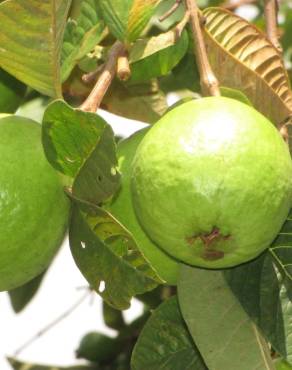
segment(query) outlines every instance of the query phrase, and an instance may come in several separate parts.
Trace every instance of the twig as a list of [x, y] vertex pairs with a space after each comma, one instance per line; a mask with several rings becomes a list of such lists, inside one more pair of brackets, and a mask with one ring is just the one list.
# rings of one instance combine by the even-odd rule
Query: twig
[[118, 58], [117, 63], [117, 74], [118, 78], [122, 81], [126, 81], [130, 78], [131, 74], [130, 64], [129, 63], [128, 54], [127, 50], [124, 49], [123, 51]]
[[41, 330], [34, 335], [15, 351], [14, 355], [16, 356], [26, 348], [38, 339], [45, 334], [73, 312], [89, 295], [92, 291], [87, 291], [83, 296], [68, 309], [57, 318], [50, 323]]
[[239, 7], [245, 5], [253, 4], [256, 3], [257, 0], [239, 0], [231, 2], [230, 3], [230, 0], [222, 4], [223, 9], [224, 8], [232, 11], [237, 9]]
[[97, 76], [104, 70], [105, 66], [105, 64], [101, 64], [103, 65], [98, 66], [94, 71], [87, 73], [82, 76], [82, 81], [88, 84], [96, 80]]
[[220, 93], [218, 81], [213, 72], [207, 56], [207, 53], [204, 41], [201, 27], [200, 16], [199, 10], [195, 0], [185, 0], [186, 4], [186, 8], [189, 13], [190, 19], [190, 24], [193, 36], [193, 44], [196, 56], [197, 63], [200, 74], [200, 82], [203, 94], [206, 95], [216, 96], [220, 96]]
[[117, 61], [119, 57], [124, 51], [124, 46], [121, 42], [117, 41], [113, 46], [109, 54], [108, 59], [101, 74], [100, 75], [96, 84], [88, 97], [80, 107], [81, 110], [89, 112], [96, 112], [101, 103], [103, 98], [112, 82], [116, 74], [117, 70]]
[[190, 12], [188, 11], [186, 11], [184, 16], [182, 20], [174, 27], [174, 31], [176, 35], [176, 37], [178, 40], [181, 36], [183, 31], [188, 23], [190, 19]]
[[268, 38], [275, 47], [281, 54], [283, 50], [281, 45], [279, 41], [278, 28], [278, 22], [277, 18], [278, 10], [278, 4], [277, 0], [265, 0], [264, 5], [264, 9], [266, 24], [266, 31]]
[[163, 15], [159, 18], [159, 21], [162, 22], [173, 14], [179, 7], [182, 2], [182, 0], [176, 0], [173, 6]]

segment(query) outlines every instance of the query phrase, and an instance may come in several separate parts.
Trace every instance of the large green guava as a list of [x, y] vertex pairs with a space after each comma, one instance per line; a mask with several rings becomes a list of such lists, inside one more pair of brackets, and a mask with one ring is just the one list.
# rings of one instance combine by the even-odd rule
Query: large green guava
[[14, 113], [19, 106], [24, 96], [27, 89], [25, 85], [12, 76], [2, 69], [0, 67], [0, 113]]
[[222, 97], [210, 97], [188, 102], [170, 111], [146, 134], [138, 148], [132, 166], [132, 182], [133, 202], [139, 221], [153, 241], [170, 254], [182, 261], [192, 265], [209, 268], [223, 268], [240, 264], [254, 258], [269, 246], [279, 231], [291, 207], [292, 191], [292, 164], [288, 148], [276, 128], [262, 115], [252, 108], [238, 101]]
[[63, 191], [61, 179], [58, 173], [50, 166], [45, 157], [41, 141], [41, 127], [38, 123], [26, 118], [11, 115], [0, 119], [0, 156], [1, 160], [0, 173], [0, 291], [13, 289], [24, 284], [38, 275], [47, 268], [61, 243], [66, 229], [69, 209], [69, 202]]
[[137, 219], [132, 205], [130, 185], [131, 167], [132, 160], [139, 144], [148, 130], [148, 127], [137, 132], [128, 138], [122, 141], [118, 144], [117, 153], [119, 161], [119, 170], [122, 175], [122, 182], [120, 190], [111, 203], [106, 206], [106, 207], [121, 223], [125, 225], [132, 234], [139, 248], [152, 265], [162, 279], [163, 279], [169, 284], [175, 285], [177, 281], [178, 263], [173, 258], [169, 256], [152, 242], [144, 232]]

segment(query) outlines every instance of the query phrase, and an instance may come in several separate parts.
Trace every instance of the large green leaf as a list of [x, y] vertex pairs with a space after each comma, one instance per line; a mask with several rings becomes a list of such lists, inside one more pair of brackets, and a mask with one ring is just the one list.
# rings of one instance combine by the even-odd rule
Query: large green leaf
[[134, 45], [130, 52], [129, 60], [131, 64], [131, 81], [139, 82], [148, 80], [152, 78], [162, 76], [168, 74], [180, 61], [186, 53], [188, 48], [188, 35], [185, 30], [178, 39], [175, 29], [151, 38], [138, 40]]
[[131, 234], [108, 213], [104, 210], [98, 207], [87, 205], [78, 204], [82, 208], [74, 207], [70, 226], [69, 235], [71, 251], [77, 265], [93, 289], [100, 294], [105, 301], [110, 305], [118, 309], [124, 309], [128, 308], [132, 297], [153, 289], [162, 282], [155, 272], [141, 253], [135, 243]]
[[79, 14], [76, 19], [69, 19], [65, 31], [62, 52], [61, 58], [62, 62], [62, 67], [61, 71], [62, 77], [62, 81], [65, 81], [69, 76], [76, 64], [102, 40], [104, 28], [104, 23], [101, 19], [97, 10], [98, 0], [84, 0], [81, 4]]
[[62, 44], [62, 40], [71, 0], [44, 0], [40, 1], [32, 0], [8, 0], [0, 3], [0, 23], [1, 27], [0, 34], [0, 66], [18, 79], [45, 95], [56, 97], [61, 97], [60, 59], [60, 55]]
[[202, 358], [189, 333], [181, 314], [176, 297], [172, 297], [160, 305], [152, 314], [142, 331], [135, 346], [132, 356], [132, 370], [143, 370], [147, 369], [156, 370], [176, 370], [180, 369], [187, 370], [207, 370]]
[[49, 105], [44, 115], [43, 122], [43, 142], [46, 155], [51, 165], [64, 174], [74, 179], [72, 190], [74, 195], [79, 198], [95, 204], [99, 204], [113, 195], [118, 188], [120, 176], [117, 170], [116, 145], [115, 145], [113, 132], [110, 126], [100, 117], [96, 114], [73, 109], [63, 101], [56, 101]]
[[201, 353], [207, 366], [211, 370], [223, 369], [226, 370], [275, 370], [271, 357], [269, 349], [267, 344], [252, 321], [242, 307], [230, 289], [221, 271], [198, 269], [183, 265], [181, 268], [181, 275], [178, 282], [178, 287], [179, 301], [183, 316], [186, 322], [193, 339]]
[[230, 269], [225, 272], [225, 276], [233, 291], [244, 308], [249, 315], [260, 328], [273, 347], [285, 358], [292, 363], [292, 331], [291, 320], [292, 310], [291, 301], [292, 297], [291, 286], [292, 275], [291, 274], [292, 252], [292, 210], [270, 249], [255, 260], [249, 263]]
[[115, 37], [124, 42], [133, 42], [138, 38], [150, 19], [154, 11], [156, 6], [161, 0], [99, 0], [99, 5], [103, 15], [103, 17], [107, 25]]

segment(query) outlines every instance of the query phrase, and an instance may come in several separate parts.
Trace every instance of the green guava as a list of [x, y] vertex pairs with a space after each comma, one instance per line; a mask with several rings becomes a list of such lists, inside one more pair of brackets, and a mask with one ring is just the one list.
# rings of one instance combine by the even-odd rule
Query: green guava
[[117, 153], [119, 161], [119, 170], [122, 174], [121, 181], [121, 187], [118, 193], [110, 204], [109, 203], [106, 207], [121, 223], [125, 225], [132, 234], [139, 248], [152, 265], [162, 279], [164, 279], [168, 284], [175, 285], [177, 281], [178, 263], [173, 258], [169, 256], [152, 242], [142, 229], [136, 217], [132, 204], [130, 184], [131, 176], [131, 164], [137, 148], [139, 144], [149, 129], [145, 128], [137, 132], [128, 138], [122, 141], [118, 144]]
[[0, 112], [5, 113], [14, 113], [18, 108], [24, 96], [27, 89], [25, 85], [6, 72], [0, 68]]
[[61, 179], [58, 173], [50, 166], [45, 157], [41, 141], [41, 127], [38, 123], [26, 118], [11, 115], [0, 119], [0, 156], [1, 160], [0, 175], [0, 291], [13, 289], [24, 284], [40, 274], [46, 269], [54, 256], [62, 241], [67, 224], [69, 205], [69, 201], [64, 193]]
[[277, 130], [265, 117], [249, 106], [238, 101], [223, 97], [210, 97], [188, 102], [170, 111], [153, 126], [140, 143], [132, 164], [132, 182], [133, 204], [140, 223], [153, 241], [167, 252], [180, 260], [192, 265], [208, 268], [226, 268], [251, 260], [267, 248], [275, 238], [288, 214], [292, 198], [292, 163], [287, 146]]

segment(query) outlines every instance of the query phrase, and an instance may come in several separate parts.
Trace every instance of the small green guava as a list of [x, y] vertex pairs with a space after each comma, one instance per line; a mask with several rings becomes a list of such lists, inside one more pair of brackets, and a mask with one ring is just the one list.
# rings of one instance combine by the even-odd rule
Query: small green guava
[[121, 181], [121, 188], [111, 203], [105, 206], [121, 223], [125, 225], [132, 234], [139, 248], [152, 265], [162, 279], [164, 279], [169, 285], [175, 285], [177, 281], [178, 266], [178, 262], [176, 261], [153, 243], [145, 233], [139, 224], [134, 211], [132, 203], [130, 186], [131, 174], [131, 164], [137, 148], [139, 144], [149, 129], [145, 128], [137, 132], [128, 138], [121, 141], [118, 145], [117, 152], [119, 163], [119, 170], [122, 174]]
[[132, 166], [132, 182], [133, 204], [140, 223], [153, 241], [171, 255], [182, 261], [192, 265], [208, 268], [224, 268], [234, 266], [253, 259], [268, 247], [275, 238], [287, 216], [291, 206], [292, 194], [292, 163], [287, 146], [277, 130], [265, 117], [249, 106], [235, 100], [223, 97], [209, 97], [185, 103], [172, 110], [150, 129], [139, 145]]
[[62, 242], [67, 225], [69, 209], [69, 201], [64, 193], [61, 179], [58, 173], [50, 166], [44, 154], [41, 139], [41, 127], [38, 123], [26, 118], [11, 115], [0, 119], [0, 156], [1, 160], [0, 175], [0, 291], [10, 290], [23, 285], [44, 271], [48, 266]]

